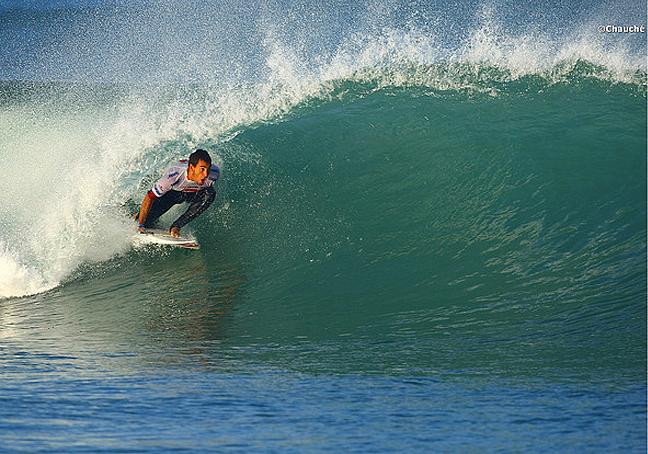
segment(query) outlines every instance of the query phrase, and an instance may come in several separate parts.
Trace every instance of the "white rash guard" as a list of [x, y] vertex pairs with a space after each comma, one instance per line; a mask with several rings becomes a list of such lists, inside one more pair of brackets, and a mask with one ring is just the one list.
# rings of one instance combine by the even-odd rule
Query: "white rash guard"
[[192, 181], [187, 178], [187, 160], [182, 160], [177, 164], [166, 169], [162, 177], [157, 181], [152, 189], [152, 193], [158, 198], [162, 196], [171, 190], [182, 192], [195, 193], [212, 185], [214, 181], [218, 179], [220, 174], [220, 170], [216, 164], [211, 165], [209, 174], [204, 183], [200, 184]]

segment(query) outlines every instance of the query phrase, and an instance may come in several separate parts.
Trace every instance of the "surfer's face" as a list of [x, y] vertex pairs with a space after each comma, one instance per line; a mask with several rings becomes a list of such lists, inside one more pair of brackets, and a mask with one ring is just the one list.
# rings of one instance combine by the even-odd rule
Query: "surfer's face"
[[207, 177], [209, 172], [209, 166], [204, 160], [199, 160], [195, 166], [189, 164], [187, 172], [187, 176], [189, 180], [193, 181], [199, 184], [203, 184]]

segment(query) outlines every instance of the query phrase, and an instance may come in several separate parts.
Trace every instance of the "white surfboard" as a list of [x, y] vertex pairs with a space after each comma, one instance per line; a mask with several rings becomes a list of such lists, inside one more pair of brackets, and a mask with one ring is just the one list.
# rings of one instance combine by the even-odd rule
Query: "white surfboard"
[[133, 237], [133, 241], [135, 245], [139, 245], [152, 244], [177, 247], [188, 249], [199, 249], [200, 247], [198, 243], [194, 238], [182, 236], [176, 237], [171, 236], [168, 231], [159, 229], [146, 229], [144, 233], [136, 232]]

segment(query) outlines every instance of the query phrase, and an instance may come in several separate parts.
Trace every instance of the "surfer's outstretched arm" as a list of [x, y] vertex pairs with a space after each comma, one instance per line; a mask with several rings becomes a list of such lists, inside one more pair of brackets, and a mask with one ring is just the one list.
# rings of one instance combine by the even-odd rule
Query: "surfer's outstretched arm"
[[214, 201], [216, 194], [215, 189], [211, 186], [197, 192], [190, 201], [190, 205], [186, 212], [179, 217], [171, 226], [171, 230], [177, 229], [177, 233], [179, 234], [179, 230], [192, 220], [204, 212]]
[[138, 230], [143, 233], [144, 230], [144, 226], [146, 222], [153, 200], [156, 197], [150, 193], [152, 192], [150, 191], [144, 196], [139, 213], [138, 223], [139, 225]]

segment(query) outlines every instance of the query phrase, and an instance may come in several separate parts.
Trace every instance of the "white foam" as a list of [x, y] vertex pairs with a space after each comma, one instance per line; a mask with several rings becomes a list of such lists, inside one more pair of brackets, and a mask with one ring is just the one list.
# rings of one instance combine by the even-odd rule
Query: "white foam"
[[13, 254], [9, 252], [5, 245], [0, 242], [0, 298], [20, 297], [40, 293], [48, 290], [57, 286], [59, 282], [48, 282], [38, 270], [17, 262]]

